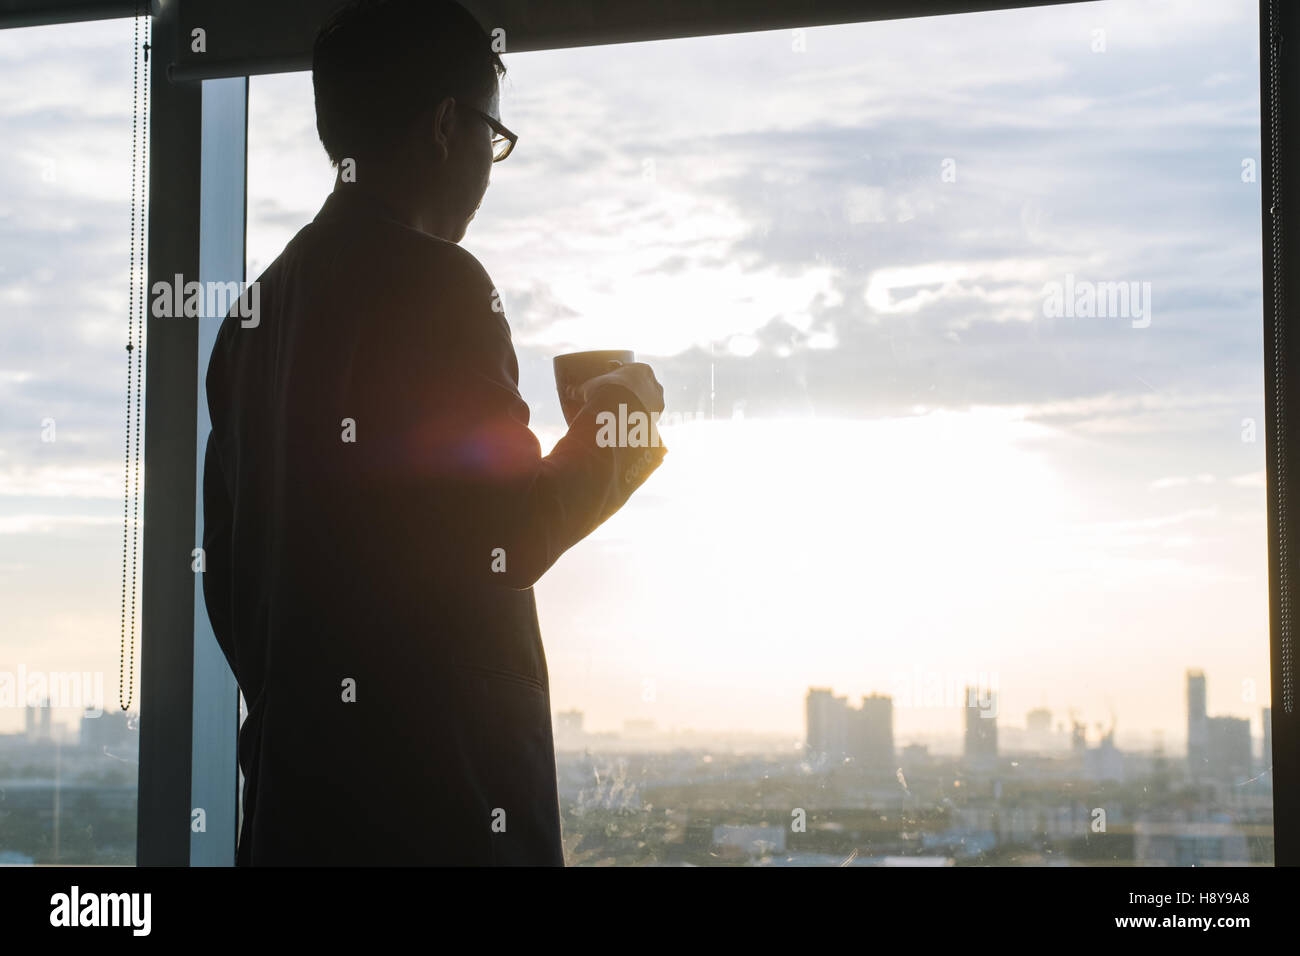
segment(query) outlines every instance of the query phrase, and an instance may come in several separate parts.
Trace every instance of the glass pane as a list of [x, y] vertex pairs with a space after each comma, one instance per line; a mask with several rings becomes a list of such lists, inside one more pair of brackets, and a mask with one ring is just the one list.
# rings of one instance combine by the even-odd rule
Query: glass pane
[[[1132, 1], [509, 55], [501, 118], [530, 144], [499, 169], [464, 242], [494, 277], [513, 331], [524, 394], [545, 448], [563, 433], [549, 359], [571, 349], [631, 348], [654, 366], [668, 396], [661, 429], [670, 456], [626, 507], [558, 563], [536, 587], [551, 679], [567, 857], [570, 864], [1264, 864], [1272, 861], [1260, 227], [1257, 14], [1252, 2], [1165, 4]], [[249, 274], [256, 277], [318, 209], [334, 178], [316, 136], [309, 74], [255, 77], [252, 87]]]
[[139, 693], [139, 642], [135, 644], [134, 694], [127, 714], [120, 709], [124, 515], [123, 511], [132, 136], [133, 19], [0, 31], [0, 147], [8, 187], [0, 193], [0, 553], [0, 863], [127, 864], [135, 863]]

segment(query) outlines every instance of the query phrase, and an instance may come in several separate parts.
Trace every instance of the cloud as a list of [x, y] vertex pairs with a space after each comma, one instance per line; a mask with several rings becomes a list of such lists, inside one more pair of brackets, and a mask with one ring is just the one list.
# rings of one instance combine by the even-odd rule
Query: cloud
[[122, 527], [122, 517], [83, 515], [24, 514], [22, 515], [0, 516], [0, 535], [45, 535], [68, 529], [111, 526]]
[[1208, 474], [1202, 474], [1193, 476], [1171, 476], [1157, 479], [1149, 483], [1148, 487], [1154, 491], [1166, 490], [1170, 488], [1185, 487], [1194, 484], [1208, 485], [1215, 483], [1215, 476]]

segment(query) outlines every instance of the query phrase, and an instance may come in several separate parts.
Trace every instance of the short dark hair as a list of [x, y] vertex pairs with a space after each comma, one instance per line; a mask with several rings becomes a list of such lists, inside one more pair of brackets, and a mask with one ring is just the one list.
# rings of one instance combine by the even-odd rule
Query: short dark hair
[[507, 70], [479, 21], [455, 0], [351, 0], [333, 12], [319, 30], [314, 44], [312, 67], [318, 135], [334, 167], [345, 157], [387, 155], [401, 148], [415, 118], [443, 98], [487, 96]]

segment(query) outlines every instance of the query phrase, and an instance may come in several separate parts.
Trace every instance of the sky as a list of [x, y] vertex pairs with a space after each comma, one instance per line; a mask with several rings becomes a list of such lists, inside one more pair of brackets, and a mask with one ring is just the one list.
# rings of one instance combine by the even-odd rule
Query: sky
[[[1256, 5], [1251, 4], [1123, 2], [507, 55], [501, 120], [520, 136], [462, 243], [493, 275], [512, 329], [534, 430], [547, 448], [563, 433], [549, 360], [575, 348], [633, 348], [665, 384], [667, 460], [621, 512], [560, 560], [536, 587], [555, 710], [582, 709], [589, 730], [617, 729], [625, 719], [653, 719], [661, 728], [742, 729], [800, 737], [807, 688], [894, 695], [897, 738], [960, 732], [961, 710], [926, 702], [924, 689], [980, 681], [997, 689], [1000, 722], [1019, 727], [1033, 706], [1116, 730], [1120, 743], [1183, 743], [1185, 669], [1207, 671], [1210, 713], [1258, 718], [1269, 692], [1259, 183], [1249, 173], [1260, 152]], [[122, 455], [130, 136], [130, 21], [0, 32], [0, 153], [13, 171], [0, 194], [0, 669], [103, 669], [115, 700], [120, 621]], [[256, 278], [321, 206], [334, 177], [315, 132], [309, 73], [254, 77], [250, 95], [248, 278]], [[1051, 284], [1136, 283], [1145, 309], [1095, 316], [1045, 309]], [[40, 442], [41, 419], [53, 416], [59, 440]], [[21, 720], [0, 710], [0, 732]]]

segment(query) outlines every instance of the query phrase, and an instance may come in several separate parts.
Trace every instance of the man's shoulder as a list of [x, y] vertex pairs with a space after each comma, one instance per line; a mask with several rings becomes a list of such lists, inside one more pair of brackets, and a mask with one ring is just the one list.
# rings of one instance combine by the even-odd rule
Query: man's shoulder
[[408, 249], [409, 258], [396, 256], [384, 277], [392, 279], [400, 289], [418, 297], [420, 308], [415, 310], [415, 316], [427, 316], [429, 312], [446, 313], [449, 323], [465, 332], [490, 329], [496, 333], [504, 322], [499, 295], [487, 270], [474, 254], [457, 243], [409, 230], [410, 235], [400, 239]]
[[[487, 279], [487, 272], [479, 260], [459, 243], [433, 236], [391, 220], [376, 217], [372, 218], [334, 219], [318, 220], [308, 224], [298, 233], [285, 249], [304, 252], [315, 247], [325, 255], [364, 256], [389, 262], [394, 266], [414, 263], [459, 274], [462, 278], [480, 281]], [[422, 269], [414, 278], [426, 276], [428, 271]]]
[[[262, 316], [268, 321], [257, 323], [265, 336], [282, 324], [307, 320], [324, 329], [334, 316], [382, 315], [387, 341], [400, 342], [404, 327], [418, 334], [435, 327], [442, 333], [477, 339], [482, 330], [495, 337], [509, 335], [499, 297], [489, 274], [475, 255], [457, 243], [432, 236], [387, 219], [368, 217], [322, 217], [305, 224], [257, 279]], [[249, 325], [228, 314], [219, 331], [214, 357], [219, 356]]]
[[300, 268], [284, 271], [283, 281], [305, 281], [316, 288], [319, 302], [353, 310], [363, 304], [369, 309], [386, 311], [394, 321], [403, 313], [417, 319], [445, 310], [460, 318], [486, 311], [499, 311], [501, 307], [493, 281], [478, 257], [457, 243], [429, 235], [390, 220], [372, 219], [312, 223], [292, 243]]
[[416, 261], [416, 267], [410, 277], [414, 281], [431, 283], [440, 297], [483, 299], [482, 305], [490, 305], [495, 292], [492, 281], [486, 269], [477, 257], [458, 243], [409, 230], [415, 237], [409, 240], [412, 256]]

